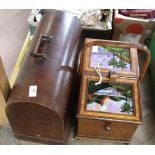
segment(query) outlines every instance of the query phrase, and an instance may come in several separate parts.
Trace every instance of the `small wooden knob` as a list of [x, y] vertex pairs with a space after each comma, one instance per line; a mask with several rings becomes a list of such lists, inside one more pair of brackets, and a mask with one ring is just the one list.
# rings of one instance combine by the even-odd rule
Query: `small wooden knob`
[[112, 127], [111, 125], [105, 125], [104, 129], [107, 131], [111, 131]]

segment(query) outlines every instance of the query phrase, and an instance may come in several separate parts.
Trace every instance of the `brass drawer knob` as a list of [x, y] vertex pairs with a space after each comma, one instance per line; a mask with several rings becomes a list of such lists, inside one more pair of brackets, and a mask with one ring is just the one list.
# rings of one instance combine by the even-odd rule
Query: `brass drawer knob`
[[111, 131], [112, 127], [112, 126], [108, 124], [109, 125], [105, 125], [104, 129], [107, 131]]

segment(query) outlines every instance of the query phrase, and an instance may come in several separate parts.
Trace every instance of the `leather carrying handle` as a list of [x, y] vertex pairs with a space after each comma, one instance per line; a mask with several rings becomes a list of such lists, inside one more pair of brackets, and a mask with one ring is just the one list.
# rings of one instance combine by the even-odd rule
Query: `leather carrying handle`
[[150, 62], [151, 57], [149, 49], [145, 46], [141, 44], [130, 43], [129, 41], [129, 43], [120, 41], [111, 41], [106, 40], [102, 41], [93, 41], [86, 44], [84, 48], [84, 51], [88, 48], [92, 46], [99, 46], [108, 45], [122, 47], [130, 48], [134, 48], [139, 49], [136, 51], [140, 51], [145, 53], [146, 55], [146, 59], [144, 64], [143, 67], [142, 71], [141, 71], [139, 79], [140, 83], [143, 81], [145, 73], [146, 73], [148, 66]]
[[51, 41], [53, 37], [54, 36], [49, 36], [41, 34], [40, 33], [38, 40], [34, 49], [35, 50], [31, 52], [31, 56], [34, 57], [42, 57], [44, 60], [47, 56], [47, 54], [42, 54], [38, 53], [40, 46], [43, 40], [44, 41]]

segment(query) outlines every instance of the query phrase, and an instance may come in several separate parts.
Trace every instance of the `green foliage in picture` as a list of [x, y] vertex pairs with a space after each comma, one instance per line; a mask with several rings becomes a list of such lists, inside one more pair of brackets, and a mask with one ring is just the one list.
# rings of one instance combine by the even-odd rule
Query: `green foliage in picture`
[[127, 65], [128, 64], [123, 61], [121, 60], [117, 62], [116, 66], [121, 68], [122, 69], [126, 68]]
[[133, 112], [133, 107], [131, 106], [130, 105], [128, 102], [125, 102], [121, 107], [122, 111], [120, 112], [127, 112], [128, 113]]
[[130, 95], [132, 95], [131, 92], [131, 86], [126, 84], [118, 84], [110, 83], [111, 87], [119, 91], [121, 91], [123, 95], [129, 98], [133, 97]]
[[109, 86], [109, 84], [107, 83], [102, 83], [98, 85], [95, 85], [96, 81], [89, 81], [88, 88], [88, 93], [93, 93], [97, 92], [97, 91], [105, 88]]
[[116, 96], [110, 96], [111, 99], [118, 102], [118, 101], [125, 100], [125, 98]]
[[109, 51], [113, 51], [121, 53], [119, 52], [121, 52], [129, 50], [128, 49], [120, 47], [110, 46], [104, 46], [105, 49]]
[[110, 66], [116, 67], [117, 65], [117, 60], [115, 59], [111, 59], [108, 63], [109, 67]]
[[88, 99], [88, 104], [91, 104], [93, 102], [98, 102], [104, 97], [101, 95], [92, 95], [94, 96], [90, 99]]
[[[130, 52], [128, 48], [117, 47], [113, 46], [103, 46], [107, 51], [111, 52], [115, 55], [120, 58], [124, 61], [130, 63]], [[108, 64], [111, 65], [111, 64], [112, 63]], [[122, 69], [124, 68], [122, 67], [121, 67]]]

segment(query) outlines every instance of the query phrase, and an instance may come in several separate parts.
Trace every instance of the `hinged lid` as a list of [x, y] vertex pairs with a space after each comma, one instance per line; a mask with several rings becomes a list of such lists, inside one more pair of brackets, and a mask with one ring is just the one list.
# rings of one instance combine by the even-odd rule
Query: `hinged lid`
[[80, 95], [79, 102], [78, 113], [77, 117], [80, 118], [85, 118], [111, 120], [129, 122], [142, 123], [141, 110], [140, 104], [139, 99], [140, 101], [139, 90], [139, 84], [137, 80], [131, 79], [123, 79], [119, 78], [114, 82], [109, 82], [109, 78], [107, 77], [103, 77], [101, 84], [96, 86], [95, 84], [98, 80], [98, 77], [94, 75], [95, 76], [89, 75], [83, 75], [81, 81]]
[[[136, 79], [140, 78], [140, 82], [143, 78], [150, 60], [150, 54], [148, 48], [142, 45], [117, 41], [100, 40], [94, 39], [86, 39], [85, 44], [83, 56], [83, 60], [82, 73], [95, 74], [96, 74], [96, 70], [94, 69], [98, 66], [100, 70], [102, 76], [105, 75], [110, 75], [110, 73], [115, 71], [117, 75], [117, 77], [124, 78], [132, 78]], [[146, 61], [142, 70], [141, 74], [139, 74], [138, 55], [138, 51], [142, 51], [146, 53]]]

